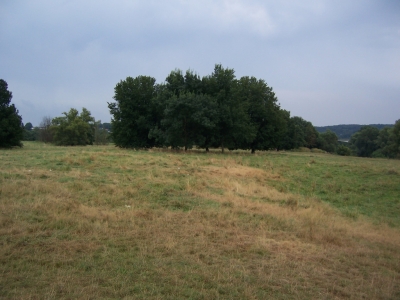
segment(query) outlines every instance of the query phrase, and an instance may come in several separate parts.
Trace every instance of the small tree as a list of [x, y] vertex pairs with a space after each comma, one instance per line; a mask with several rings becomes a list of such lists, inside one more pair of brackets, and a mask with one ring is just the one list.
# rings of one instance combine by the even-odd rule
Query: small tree
[[337, 154], [343, 156], [350, 156], [352, 153], [351, 149], [343, 145], [339, 145], [337, 148]]
[[31, 122], [29, 122], [24, 125], [24, 129], [30, 131], [33, 129], [33, 126]]
[[57, 145], [68, 145], [68, 146], [93, 144], [94, 138], [94, 119], [86, 108], [83, 108], [81, 113], [79, 114], [77, 110], [72, 107], [68, 113], [64, 112], [64, 116], [55, 118], [52, 121], [51, 130], [53, 134], [53, 142]]
[[22, 147], [21, 139], [23, 139], [23, 135], [24, 131], [22, 123], [22, 117], [18, 113], [18, 111], [14, 105], [15, 104], [10, 104], [12, 97], [12, 93], [8, 90], [8, 86], [7, 82], [0, 78], [0, 147], [7, 148], [17, 146]]
[[32, 123], [29, 122], [24, 125], [24, 131], [23, 140], [26, 141], [35, 141], [38, 139], [39, 133], [39, 128], [34, 128], [32, 124]]
[[321, 149], [326, 151], [330, 153], [335, 153], [338, 145], [338, 138], [336, 134], [332, 131], [328, 129], [326, 132], [322, 133], [319, 134], [319, 141], [320, 145], [319, 146]]

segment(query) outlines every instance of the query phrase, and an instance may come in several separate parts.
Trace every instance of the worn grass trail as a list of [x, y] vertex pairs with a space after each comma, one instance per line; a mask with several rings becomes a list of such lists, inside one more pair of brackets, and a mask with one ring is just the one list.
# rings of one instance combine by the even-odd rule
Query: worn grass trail
[[36, 143], [26, 143], [24, 149], [0, 150], [0, 299], [99, 299], [104, 298], [151, 299], [398, 299], [400, 295], [400, 227], [399, 213], [400, 161], [350, 158], [314, 153], [261, 153], [253, 156], [243, 152], [225, 155], [199, 152], [183, 153], [122, 150], [111, 146], [81, 147], [57, 147]]

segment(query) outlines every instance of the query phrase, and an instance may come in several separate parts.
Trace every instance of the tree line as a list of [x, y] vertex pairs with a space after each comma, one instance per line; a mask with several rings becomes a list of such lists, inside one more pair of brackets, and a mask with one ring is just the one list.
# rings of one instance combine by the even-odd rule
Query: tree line
[[287, 150], [299, 148], [318, 148], [331, 153], [369, 157], [377, 157], [400, 158], [400, 119], [393, 126], [380, 129], [372, 126], [364, 126], [351, 137], [349, 143], [339, 142], [336, 134], [329, 130], [320, 134], [311, 123], [298, 116], [291, 117], [290, 112], [281, 108], [273, 90], [264, 80], [246, 76], [236, 79], [234, 69], [225, 68], [217, 64], [211, 75], [201, 77], [191, 70], [185, 72], [174, 70], [167, 77], [164, 83], [157, 84], [155, 78], [148, 76], [128, 77], [115, 85], [114, 102], [108, 103], [112, 119], [111, 124], [98, 122], [85, 107], [81, 112], [73, 108], [56, 118], [44, 117], [39, 126], [34, 128], [30, 122], [24, 125], [16, 107], [11, 103], [12, 95], [6, 82], [0, 78], [0, 148], [22, 146], [21, 140], [37, 140], [58, 145], [82, 145], [105, 144], [112, 140], [116, 146], [126, 148], [139, 148], [166, 147], [188, 149], [195, 147], [208, 150], [212, 148], [229, 149], [242, 149], [249, 150], [253, 153], [257, 150]]
[[171, 71], [163, 83], [157, 84], [155, 78], [148, 76], [128, 77], [117, 84], [115, 88], [114, 102], [107, 103], [112, 117], [112, 137], [116, 146], [126, 148], [140, 148], [163, 147], [181, 148], [186, 150], [195, 147], [207, 150], [211, 148], [221, 148], [222, 152], [226, 149], [239, 149], [250, 150], [253, 154], [256, 150], [283, 149], [291, 149], [301, 147], [313, 148], [319, 145], [330, 147], [330, 135], [320, 135], [311, 123], [299, 117], [291, 117], [290, 112], [281, 108], [273, 90], [264, 80], [246, 76], [237, 79], [234, 70], [217, 64], [210, 75], [201, 77], [191, 70], [184, 73], [180, 70]]
[[390, 127], [385, 127], [379, 130], [376, 126], [363, 126], [361, 129], [351, 136], [349, 143], [350, 146], [354, 151], [356, 155], [361, 157], [390, 158], [400, 158], [400, 119], [395, 122], [394, 126]]
[[24, 130], [23, 141], [39, 141], [47, 143], [51, 143], [62, 146], [87, 145], [94, 145], [106, 144], [110, 141], [109, 134], [111, 127], [111, 123], [101, 123], [101, 121], [97, 121], [86, 108], [82, 108], [81, 112], [74, 108], [71, 108], [68, 112], [64, 112], [62, 116], [53, 118], [45, 116], [38, 127], [34, 127], [30, 122], [26, 123], [23, 127]]
[[[361, 128], [366, 125], [354, 124], [341, 124], [343, 125], [322, 126], [315, 126], [316, 130], [321, 133], [328, 131], [326, 130], [330, 130], [332, 131], [338, 136], [339, 140], [348, 141], [351, 137], [354, 134], [361, 129]], [[393, 127], [393, 124], [371, 124], [367, 126], [377, 127], [380, 130], [386, 127]]]

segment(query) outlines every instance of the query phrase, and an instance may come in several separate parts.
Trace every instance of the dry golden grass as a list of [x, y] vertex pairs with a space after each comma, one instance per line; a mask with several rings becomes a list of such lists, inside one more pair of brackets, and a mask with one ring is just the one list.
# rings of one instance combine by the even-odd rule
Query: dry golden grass
[[[152, 299], [398, 299], [400, 295], [400, 228], [375, 223], [369, 218], [361, 215], [356, 220], [346, 217], [336, 209], [316, 197], [280, 191], [272, 187], [271, 182], [287, 184], [291, 181], [281, 174], [291, 166], [277, 163], [278, 156], [261, 154], [256, 162], [244, 156], [185, 154], [155, 151], [148, 152], [121, 150], [110, 147], [60, 148], [27, 143], [26, 149], [0, 152], [0, 260], [1, 266], [0, 299], [97, 299], [101, 298]], [[375, 166], [366, 164], [364, 168], [370, 172]]]

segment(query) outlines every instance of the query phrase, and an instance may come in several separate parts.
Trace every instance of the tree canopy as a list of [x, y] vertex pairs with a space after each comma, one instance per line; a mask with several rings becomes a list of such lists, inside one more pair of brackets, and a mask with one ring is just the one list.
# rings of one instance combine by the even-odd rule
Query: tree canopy
[[112, 122], [112, 137], [115, 144], [120, 147], [131, 148], [148, 148], [155, 146], [155, 138], [149, 138], [149, 131], [155, 126], [153, 118], [153, 112], [155, 112], [154, 104], [156, 92], [155, 84], [156, 80], [148, 76], [139, 76], [135, 78], [128, 77], [116, 85], [114, 99], [117, 102], [107, 103], [113, 117]]
[[145, 148], [156, 146], [182, 147], [187, 150], [195, 146], [201, 148], [220, 147], [223, 152], [226, 148], [237, 149], [266, 150], [272, 148], [278, 148], [286, 131], [286, 113], [281, 110], [272, 88], [267, 85], [265, 81], [250, 77], [236, 78], [234, 70], [217, 64], [211, 74], [202, 78], [190, 69], [184, 73], [180, 70], [175, 70], [170, 73], [162, 84], [156, 84], [154, 78], [145, 76], [129, 77], [119, 82], [115, 88], [114, 102], [108, 104], [112, 118], [112, 138], [118, 147]]
[[184, 72], [178, 69], [171, 71], [163, 83], [158, 84], [154, 78], [149, 76], [127, 77], [115, 86], [114, 102], [108, 103], [112, 118], [111, 125], [112, 129], [111, 136], [116, 146], [127, 148], [167, 147], [188, 149], [195, 147], [205, 149], [220, 148], [223, 153], [225, 149], [249, 149], [253, 153], [258, 150], [281, 149], [289, 150], [302, 147], [319, 148], [327, 152], [348, 155], [354, 152], [361, 156], [390, 157], [398, 156], [400, 140], [400, 126], [398, 121], [394, 128], [386, 128], [380, 132], [377, 128], [363, 128], [353, 136], [349, 145], [339, 144], [337, 132], [330, 131], [319, 133], [312, 123], [298, 116], [291, 117], [289, 111], [282, 109], [273, 90], [264, 80], [249, 76], [237, 78], [233, 69], [216, 64], [212, 73], [203, 77], [191, 70]]
[[7, 82], [0, 78], [0, 147], [7, 148], [16, 146], [21, 147], [22, 145], [21, 141], [23, 138], [24, 130], [22, 122], [22, 118], [14, 104], [11, 104], [12, 95], [11, 91], [8, 90], [8, 86]]
[[81, 114], [75, 108], [71, 108], [69, 112], [64, 112], [63, 115], [65, 116], [57, 117], [52, 119], [52, 124], [50, 128], [52, 135], [53, 142], [57, 145], [71, 146], [80, 145], [92, 145], [94, 141], [95, 133], [95, 119], [91, 115], [90, 111], [83, 107]]
[[379, 129], [371, 126], [363, 126], [360, 130], [353, 135], [350, 140], [349, 143], [355, 147], [357, 151], [357, 155], [363, 157], [370, 157], [374, 151], [378, 150], [379, 148], [377, 141], [379, 134]]

